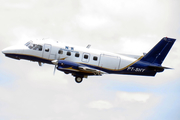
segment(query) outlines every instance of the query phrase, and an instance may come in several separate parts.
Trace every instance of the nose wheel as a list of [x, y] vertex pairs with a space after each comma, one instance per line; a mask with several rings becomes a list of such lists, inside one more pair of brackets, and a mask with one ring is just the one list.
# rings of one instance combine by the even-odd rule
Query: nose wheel
[[83, 77], [75, 77], [75, 81], [78, 83], [81, 83], [83, 79]]

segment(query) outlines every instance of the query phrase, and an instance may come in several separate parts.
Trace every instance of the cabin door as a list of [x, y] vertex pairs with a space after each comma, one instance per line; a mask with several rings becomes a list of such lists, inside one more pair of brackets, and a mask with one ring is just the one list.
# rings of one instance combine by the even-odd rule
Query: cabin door
[[51, 45], [49, 44], [44, 44], [43, 59], [44, 58], [49, 59], [49, 58], [51, 51]]
[[106, 69], [115, 70], [119, 69], [120, 65], [120, 57], [116, 56], [107, 55], [103, 54], [101, 54], [100, 58], [99, 67], [105, 68]]

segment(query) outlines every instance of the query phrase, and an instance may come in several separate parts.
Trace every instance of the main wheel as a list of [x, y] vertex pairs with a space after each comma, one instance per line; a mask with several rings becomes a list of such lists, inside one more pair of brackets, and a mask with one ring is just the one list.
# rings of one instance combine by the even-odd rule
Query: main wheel
[[82, 77], [75, 77], [75, 81], [78, 83], [81, 83], [83, 79]]

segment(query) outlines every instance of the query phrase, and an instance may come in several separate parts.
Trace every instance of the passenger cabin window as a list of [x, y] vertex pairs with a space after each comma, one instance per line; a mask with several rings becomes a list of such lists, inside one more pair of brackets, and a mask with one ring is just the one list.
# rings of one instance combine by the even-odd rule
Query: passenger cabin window
[[58, 53], [59, 54], [63, 54], [63, 50], [59, 50]]
[[99, 60], [98, 59], [98, 57], [94, 56], [93, 59], [95, 61]]
[[71, 52], [69, 50], [67, 53], [67, 56], [71, 56]]
[[76, 52], [75, 57], [79, 57], [80, 55], [81, 54], [77, 53]]
[[45, 48], [45, 51], [48, 52], [49, 52], [49, 48]]
[[84, 59], [88, 59], [88, 55], [84, 55]]
[[26, 46], [30, 49], [38, 51], [42, 51], [42, 45], [34, 44], [33, 45], [33, 41], [30, 41], [26, 43], [25, 46]]

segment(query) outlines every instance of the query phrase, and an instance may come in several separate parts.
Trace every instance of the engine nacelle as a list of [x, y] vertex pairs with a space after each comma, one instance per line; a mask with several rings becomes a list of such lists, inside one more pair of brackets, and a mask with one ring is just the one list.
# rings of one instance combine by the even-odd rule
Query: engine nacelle
[[77, 70], [79, 68], [80, 64], [73, 62], [65, 60], [60, 60], [58, 61], [58, 65], [57, 69], [61, 70], [63, 68], [67, 68], [76, 69]]

